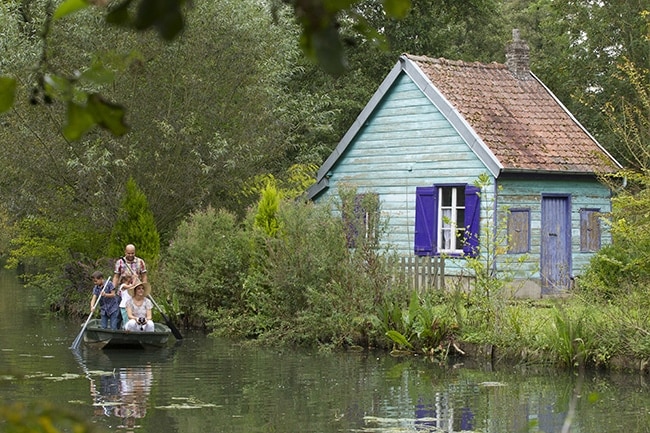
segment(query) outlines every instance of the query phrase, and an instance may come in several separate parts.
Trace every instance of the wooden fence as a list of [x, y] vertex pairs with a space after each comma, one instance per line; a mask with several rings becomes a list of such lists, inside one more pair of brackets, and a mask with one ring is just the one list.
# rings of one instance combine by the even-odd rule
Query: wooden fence
[[407, 284], [409, 288], [424, 291], [429, 289], [444, 290], [445, 286], [444, 277], [444, 258], [425, 256], [409, 256], [407, 257], [400, 257], [398, 277], [401, 284]]

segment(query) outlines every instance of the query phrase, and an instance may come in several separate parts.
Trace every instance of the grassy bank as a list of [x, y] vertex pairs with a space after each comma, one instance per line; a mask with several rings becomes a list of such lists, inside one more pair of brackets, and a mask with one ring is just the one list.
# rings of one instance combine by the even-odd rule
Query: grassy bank
[[[478, 295], [465, 294], [425, 295], [418, 299], [437, 298], [440, 303], [432, 309], [430, 301], [420, 301], [418, 307], [410, 306], [411, 316], [403, 322], [415, 323], [422, 322], [424, 315], [432, 316], [426, 325], [437, 328], [437, 335], [444, 335], [434, 347], [435, 340], [423, 341], [419, 337], [425, 333], [410, 331], [404, 328], [396, 333], [388, 331], [396, 350], [441, 357], [455, 355], [486, 359], [495, 363], [501, 362], [555, 365], [559, 367], [575, 368], [583, 363], [588, 367], [605, 369], [646, 371], [650, 352], [650, 322], [647, 317], [647, 298], [639, 294], [629, 294], [618, 299], [616, 303], [590, 300], [578, 293], [565, 298], [536, 300], [488, 300]], [[415, 328], [422, 329], [425, 323], [419, 323]], [[430, 310], [425, 312], [417, 309]]]

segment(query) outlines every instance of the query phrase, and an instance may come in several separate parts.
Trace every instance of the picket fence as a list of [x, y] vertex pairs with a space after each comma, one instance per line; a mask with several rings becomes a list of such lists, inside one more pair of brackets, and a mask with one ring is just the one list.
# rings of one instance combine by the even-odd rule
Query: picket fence
[[445, 290], [445, 285], [444, 276], [445, 272], [444, 265], [444, 258], [439, 257], [421, 256], [404, 256], [400, 257], [398, 269], [399, 269], [398, 277], [401, 284], [406, 284], [410, 288], [419, 291], [423, 291], [431, 289], [440, 290]]

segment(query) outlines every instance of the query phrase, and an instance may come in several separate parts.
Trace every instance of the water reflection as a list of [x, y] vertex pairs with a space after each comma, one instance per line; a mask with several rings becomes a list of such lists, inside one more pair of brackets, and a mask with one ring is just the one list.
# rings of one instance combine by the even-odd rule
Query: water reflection
[[120, 369], [118, 377], [119, 381], [120, 400], [120, 404], [114, 407], [113, 414], [122, 420], [120, 427], [124, 427], [130, 429], [136, 428], [138, 419], [144, 418], [147, 412], [148, 399], [151, 389], [153, 377], [151, 366], [134, 368], [126, 367]]
[[139, 422], [146, 416], [149, 403], [149, 398], [154, 380], [152, 364], [152, 359], [165, 359], [170, 355], [166, 352], [160, 352], [153, 356], [151, 352], [137, 351], [106, 351], [87, 349], [72, 352], [89, 381], [94, 417], [99, 418], [107, 417], [114, 418], [120, 422], [114, 427], [128, 431], [141, 427]]

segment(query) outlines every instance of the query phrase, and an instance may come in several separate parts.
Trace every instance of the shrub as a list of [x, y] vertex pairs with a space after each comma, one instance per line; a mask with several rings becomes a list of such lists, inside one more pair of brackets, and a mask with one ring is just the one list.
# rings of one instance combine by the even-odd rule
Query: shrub
[[137, 255], [145, 260], [150, 271], [158, 261], [160, 253], [160, 238], [155, 223], [153, 214], [150, 209], [146, 196], [139, 188], [132, 178], [126, 182], [126, 191], [118, 213], [118, 218], [113, 228], [109, 252], [110, 256], [115, 258], [122, 257], [126, 244], [134, 244], [137, 249]]
[[180, 225], [166, 253], [164, 260], [165, 266], [161, 270], [160, 284], [174, 303], [178, 304], [184, 314], [198, 324], [203, 324], [222, 308], [233, 308], [240, 302], [243, 282], [247, 273], [250, 257], [249, 243], [245, 233], [238, 225], [235, 216], [227, 211], [208, 208], [194, 213]]
[[588, 267], [578, 281], [577, 288], [582, 295], [604, 300], [610, 300], [624, 293], [626, 289], [634, 285], [634, 281], [639, 277], [634, 272], [630, 270], [630, 258], [628, 252], [616, 245], [609, 245], [604, 247], [597, 253], [592, 258]]

